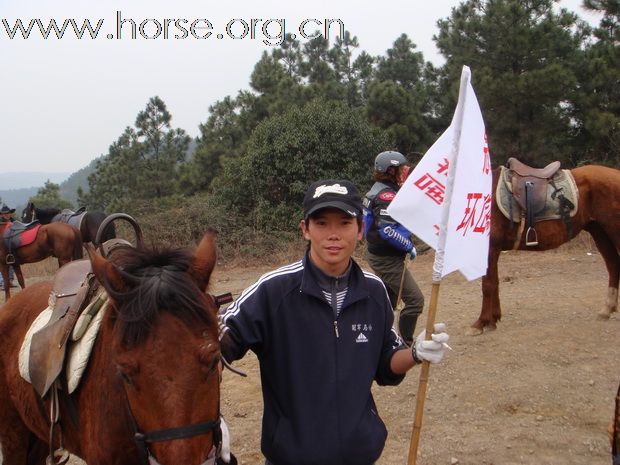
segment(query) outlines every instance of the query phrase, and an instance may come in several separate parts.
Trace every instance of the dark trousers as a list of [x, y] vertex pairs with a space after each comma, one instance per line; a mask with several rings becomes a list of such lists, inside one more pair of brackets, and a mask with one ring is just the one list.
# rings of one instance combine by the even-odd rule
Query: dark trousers
[[384, 283], [388, 290], [388, 294], [393, 308], [396, 309], [397, 303], [397, 299], [402, 280], [401, 298], [404, 302], [404, 306], [401, 310], [398, 320], [398, 329], [401, 336], [406, 343], [411, 346], [413, 342], [415, 328], [418, 317], [421, 315], [424, 305], [424, 296], [411, 274], [406, 268], [404, 271], [405, 261], [409, 262], [409, 259], [401, 256], [380, 256], [368, 252], [366, 257], [369, 264], [375, 273]]

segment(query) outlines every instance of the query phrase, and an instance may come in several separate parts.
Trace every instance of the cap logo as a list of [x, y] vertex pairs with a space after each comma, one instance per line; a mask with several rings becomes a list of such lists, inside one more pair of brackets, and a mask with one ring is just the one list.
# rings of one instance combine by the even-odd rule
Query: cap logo
[[322, 185], [317, 187], [313, 196], [313, 198], [317, 198], [324, 194], [329, 193], [340, 194], [345, 195], [349, 193], [346, 187], [339, 184], [335, 184], [333, 185]]

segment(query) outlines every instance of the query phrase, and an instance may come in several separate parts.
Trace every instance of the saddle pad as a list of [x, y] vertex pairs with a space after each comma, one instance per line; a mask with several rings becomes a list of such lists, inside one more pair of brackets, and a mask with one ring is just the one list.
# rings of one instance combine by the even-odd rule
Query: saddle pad
[[[107, 307], [107, 301], [94, 316], [82, 337], [77, 341], [69, 343], [67, 350], [66, 363], [65, 369], [68, 385], [68, 392], [72, 394], [78, 386], [86, 367]], [[26, 334], [19, 353], [19, 368], [20, 374], [24, 380], [31, 383], [29, 368], [30, 346], [33, 334], [45, 326], [52, 316], [53, 309], [47, 306], [34, 321]], [[88, 307], [84, 311], [88, 311]]]
[[86, 212], [81, 212], [83, 213], [77, 213], [67, 219], [66, 223], [72, 226], [73, 226], [79, 230], [81, 230], [81, 226], [82, 222], [83, 221], [86, 214]]
[[15, 234], [11, 228], [7, 228], [3, 234], [5, 244], [8, 249], [16, 249], [30, 244], [35, 241], [39, 230], [42, 225], [38, 224], [31, 228]]
[[52, 218], [52, 222], [59, 222], [68, 224], [75, 227], [80, 230], [82, 222], [86, 214], [85, 210], [81, 209], [76, 212], [68, 209], [64, 209], [58, 214]]
[[[517, 223], [521, 221], [521, 208], [514, 199], [511, 190], [511, 185], [507, 178], [507, 168], [502, 165], [495, 193], [495, 197], [496, 203], [499, 209], [506, 218], [510, 219], [510, 202], [512, 202], [512, 221]], [[570, 170], [560, 170], [554, 175], [553, 180], [557, 189], [575, 206], [570, 212], [570, 217], [574, 217], [577, 212], [578, 198], [578, 190], [574, 179]], [[536, 215], [535, 222], [546, 220], [561, 219], [559, 205], [559, 200], [556, 193], [556, 198], [552, 199], [552, 195], [555, 190], [551, 184], [548, 184], [546, 206], [541, 212]]]

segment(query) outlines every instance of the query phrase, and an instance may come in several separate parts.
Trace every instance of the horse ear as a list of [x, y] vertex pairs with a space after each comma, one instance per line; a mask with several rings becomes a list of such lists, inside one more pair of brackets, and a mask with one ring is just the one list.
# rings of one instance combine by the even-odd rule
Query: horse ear
[[102, 256], [95, 249], [89, 242], [84, 245], [88, 253], [94, 273], [99, 282], [103, 284], [105, 288], [117, 292], [122, 292], [126, 291], [128, 287], [122, 277], [115, 265], [107, 260]]
[[216, 246], [215, 242], [216, 232], [210, 228], [204, 235], [199, 244], [194, 254], [190, 273], [202, 291], [206, 291], [210, 276], [216, 263]]

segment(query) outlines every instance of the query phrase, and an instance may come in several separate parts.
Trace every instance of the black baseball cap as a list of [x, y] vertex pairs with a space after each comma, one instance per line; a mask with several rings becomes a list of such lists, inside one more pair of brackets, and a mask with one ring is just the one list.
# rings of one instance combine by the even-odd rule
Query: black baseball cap
[[338, 208], [352, 217], [362, 217], [362, 209], [361, 198], [358, 190], [354, 184], [347, 180], [322, 180], [312, 183], [306, 192], [303, 202], [304, 218], [306, 220], [314, 213], [321, 209], [328, 208]]

